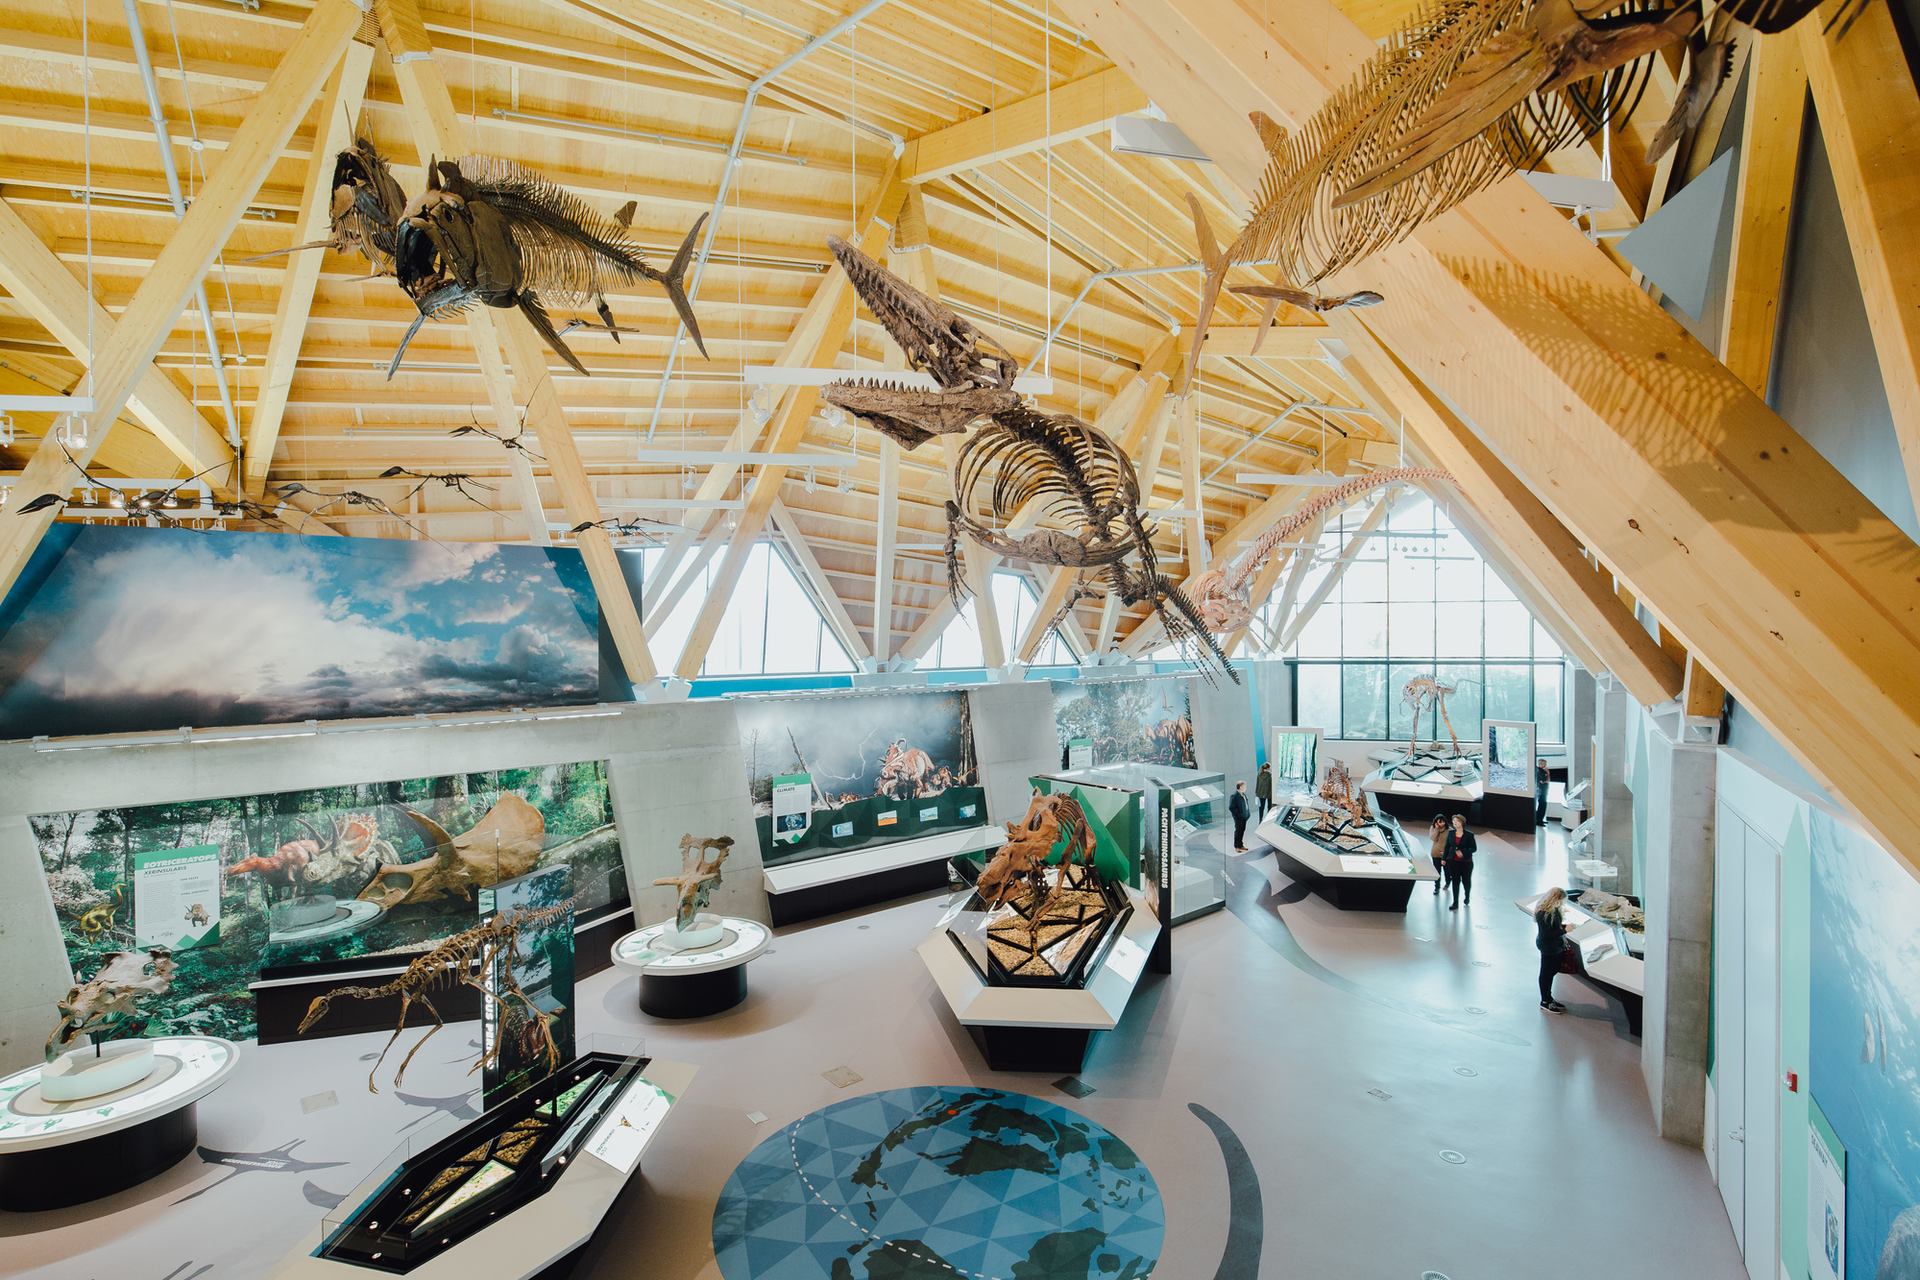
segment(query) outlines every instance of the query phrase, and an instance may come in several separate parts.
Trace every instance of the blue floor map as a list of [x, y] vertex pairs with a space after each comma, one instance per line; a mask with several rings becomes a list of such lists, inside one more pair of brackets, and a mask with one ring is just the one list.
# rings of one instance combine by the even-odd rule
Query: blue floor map
[[854, 1097], [803, 1117], [756, 1146], [731, 1175], [716, 1206], [712, 1238], [724, 1280], [1058, 1280], [1142, 1280], [1153, 1273], [1164, 1237], [1164, 1212], [1155, 1182], [1141, 1159], [1115, 1135], [1071, 1110], [1025, 1095], [984, 1088], [922, 1086]]

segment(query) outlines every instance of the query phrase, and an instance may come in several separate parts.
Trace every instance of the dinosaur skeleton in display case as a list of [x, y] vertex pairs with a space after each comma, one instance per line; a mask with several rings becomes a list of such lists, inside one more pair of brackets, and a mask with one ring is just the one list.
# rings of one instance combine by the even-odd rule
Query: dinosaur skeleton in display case
[[168, 948], [156, 947], [143, 952], [121, 951], [109, 955], [90, 980], [72, 985], [67, 995], [56, 1004], [59, 1020], [45, 1044], [45, 1060], [52, 1064], [83, 1035], [90, 1038], [97, 1053], [103, 1042], [132, 1028], [140, 1019], [135, 1005], [140, 999], [166, 993], [170, 987], [176, 965]]
[[[400, 1006], [396, 1027], [369, 1070], [368, 1092], [378, 1093], [374, 1078], [388, 1051], [406, 1026], [411, 1006], [418, 1001], [434, 1019], [434, 1026], [406, 1053], [392, 1081], [396, 1089], [402, 1085], [405, 1070], [422, 1045], [445, 1024], [430, 998], [433, 992], [444, 993], [465, 985], [499, 1006], [502, 1027], [507, 1025], [514, 1000], [525, 1009], [528, 1032], [546, 1056], [549, 1070], [558, 1065], [559, 1054], [549, 1026], [554, 1015], [541, 1010], [522, 990], [514, 974], [514, 959], [521, 932], [570, 916], [574, 906], [572, 898], [553, 906], [502, 913], [449, 937], [410, 963], [395, 979], [376, 987], [342, 986], [314, 998], [296, 1030], [303, 1035], [326, 1016], [334, 999], [371, 1000], [399, 996]], [[469, 1074], [490, 1065], [499, 1056], [506, 1037], [497, 1035], [469, 1070]], [[485, 976], [497, 972], [503, 975], [500, 992], [489, 989]]]
[[[957, 603], [967, 590], [960, 562], [960, 535], [1010, 561], [1051, 565], [1076, 574], [1089, 570], [1126, 605], [1145, 603], [1164, 622], [1169, 639], [1191, 654], [1209, 676], [1220, 670], [1239, 681], [1183, 590], [1159, 571], [1135, 467], [1112, 439], [1071, 415], [1042, 412], [1013, 387], [1018, 364], [1006, 350], [953, 311], [904, 282], [847, 242], [832, 237], [828, 244], [859, 295], [904, 352], [911, 367], [931, 375], [940, 389], [931, 391], [873, 382], [837, 382], [824, 387], [823, 398], [911, 450], [937, 435], [965, 434], [953, 464], [954, 500], [947, 503], [949, 587]], [[1067, 528], [1015, 532], [1016, 514], [1056, 516]], [[1076, 603], [1101, 589], [1078, 581], [1050, 628]]]
[[520, 310], [551, 349], [583, 376], [587, 371], [553, 326], [546, 307], [591, 305], [616, 343], [620, 333], [604, 295], [607, 289], [646, 280], [661, 284], [703, 357], [707, 352], [684, 284], [705, 215], [693, 224], [667, 270], [650, 266], [630, 237], [634, 201], [608, 218], [553, 182], [508, 160], [479, 156], [429, 161], [426, 191], [409, 201], [383, 157], [367, 139], [360, 138], [336, 156], [329, 236], [263, 257], [318, 247], [364, 256], [376, 276], [394, 277], [419, 311], [388, 366], [390, 378], [425, 321], [447, 319], [479, 304]]
[[[1342, 299], [1319, 299], [1319, 283], [1517, 171], [1533, 169], [1551, 152], [1623, 125], [1643, 96], [1655, 59], [1681, 44], [1689, 51], [1687, 71], [1670, 114], [1648, 150], [1651, 163], [1702, 118], [1730, 72], [1735, 23], [1768, 35], [1784, 31], [1815, 10], [1817, 0], [1722, 0], [1708, 21], [1703, 0], [1687, 0], [1669, 7], [1642, 0], [1438, 0], [1396, 33], [1292, 136], [1262, 112], [1251, 116], [1269, 157], [1252, 213], [1236, 240], [1220, 250], [1199, 200], [1188, 194], [1206, 274], [1195, 332], [1203, 337], [1230, 268], [1275, 263], [1277, 290], [1267, 295], [1259, 332], [1272, 322], [1280, 302], [1305, 295], [1309, 311], [1379, 301], [1365, 292]], [[1189, 379], [1203, 347], [1197, 336], [1190, 355]], [[1861, 0], [1836, 5], [1835, 19]]]
[[1064, 885], [1068, 866], [1076, 860], [1091, 868], [1096, 846], [1091, 826], [1079, 801], [1068, 794], [1045, 795], [1036, 790], [1023, 820], [1007, 823], [1007, 841], [985, 866], [975, 884], [975, 890], [990, 910], [999, 907], [1018, 883], [1025, 881], [1038, 901], [1044, 904], [1046, 859], [1063, 837], [1067, 840], [1056, 877], [1055, 889]]
[[1407, 846], [1397, 822], [1373, 812], [1364, 791], [1356, 787], [1346, 764], [1331, 762], [1317, 794], [1319, 805], [1297, 804], [1286, 806], [1279, 817], [1282, 825], [1337, 854], [1407, 856]]
[[1254, 607], [1250, 594], [1253, 580], [1272, 557], [1316, 521], [1371, 491], [1402, 483], [1452, 483], [1452, 477], [1445, 470], [1395, 466], [1356, 476], [1314, 495], [1260, 537], [1246, 551], [1225, 568], [1211, 568], [1200, 574], [1192, 592], [1205, 628], [1216, 634], [1225, 634], [1247, 625], [1253, 619]]

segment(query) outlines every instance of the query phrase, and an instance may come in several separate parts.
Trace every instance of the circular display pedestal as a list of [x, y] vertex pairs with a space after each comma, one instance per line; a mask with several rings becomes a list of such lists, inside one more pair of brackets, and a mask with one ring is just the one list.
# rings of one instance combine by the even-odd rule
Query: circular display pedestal
[[74, 1102], [121, 1090], [146, 1080], [156, 1070], [152, 1042], [144, 1040], [124, 1040], [70, 1050], [41, 1069], [40, 1094], [50, 1103]]
[[192, 1151], [197, 1135], [197, 1102], [220, 1084], [238, 1061], [238, 1046], [214, 1037], [179, 1036], [151, 1039], [152, 1067], [144, 1077], [123, 1087], [74, 1102], [47, 1097], [42, 1088], [43, 1068], [38, 1065], [0, 1080], [0, 1211], [44, 1210], [78, 1204], [122, 1191], [162, 1172]]
[[269, 910], [269, 932], [284, 933], [307, 928], [334, 920], [338, 912], [338, 905], [333, 895], [316, 895], [310, 898], [292, 900], [275, 904]]
[[692, 927], [687, 929], [675, 928], [662, 935], [658, 945], [676, 952], [686, 952], [707, 948], [721, 942], [726, 932], [726, 925], [722, 918], [711, 914], [701, 913], [696, 916]]
[[[617, 940], [612, 950], [612, 964], [640, 976], [638, 1003], [642, 1011], [657, 1018], [682, 1019], [711, 1015], [737, 1006], [747, 994], [746, 963], [766, 949], [771, 935], [764, 925], [745, 919], [702, 916], [700, 920], [717, 919], [719, 931], [707, 945], [684, 946], [673, 921], [644, 927]], [[697, 942], [701, 929], [691, 935]]]

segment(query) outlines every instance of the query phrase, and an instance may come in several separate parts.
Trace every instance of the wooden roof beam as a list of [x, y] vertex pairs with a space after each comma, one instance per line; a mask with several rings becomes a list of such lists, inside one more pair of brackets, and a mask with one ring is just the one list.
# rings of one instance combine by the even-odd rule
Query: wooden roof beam
[[[784, 466], [761, 466], [756, 472], [734, 532], [675, 667], [681, 678], [690, 680], [698, 676], [731, 596], [738, 584], [754, 541], [759, 538], [788, 471]], [[896, 161], [887, 167], [857, 222], [861, 229], [857, 243], [870, 256], [881, 255], [905, 194]], [[830, 361], [851, 329], [857, 300], [844, 272], [834, 272], [822, 282], [821, 293], [828, 295], [829, 308], [817, 343], [804, 361], [808, 366]], [[804, 439], [806, 428], [819, 399], [818, 387], [791, 387], [769, 421], [769, 452], [790, 452]]]
[[[246, 491], [258, 499], [264, 491], [319, 278], [323, 251], [315, 249], [292, 253], [284, 274], [256, 402], [248, 425], [243, 479]], [[300, 212], [295, 225], [295, 244], [324, 238], [331, 221], [332, 181], [335, 155], [351, 144], [351, 129], [365, 95], [373, 58], [372, 47], [351, 41], [321, 98], [317, 125], [325, 142], [308, 161]]]
[[1889, 6], [1868, 4], [1828, 31], [1812, 18], [1799, 24], [1798, 37], [1834, 179], [1911, 493], [1920, 504], [1920, 96]]
[[[1920, 791], [1908, 785], [1920, 748], [1920, 587], [1911, 574], [1920, 549], [1521, 179], [1484, 191], [1343, 274], [1335, 288], [1378, 287], [1387, 300], [1366, 313], [1366, 324], [1452, 407], [1565, 526], [1627, 580], [1723, 678], [1734, 695], [1889, 848], [1920, 869]], [[1251, 109], [1296, 127], [1370, 58], [1376, 47], [1326, 0], [1287, 0], [1267, 15], [1238, 0], [1062, 0], [1062, 8], [1192, 136], [1207, 137], [1216, 163], [1243, 189], [1254, 190], [1264, 166], [1263, 148], [1246, 121]], [[1845, 43], [1896, 49], [1883, 7], [1867, 8]], [[1904, 164], [1877, 176], [1912, 180], [1920, 166]]]
[[1743, 141], [1740, 148], [1726, 298], [1723, 307], [1720, 358], [1757, 396], [1767, 396], [1807, 95], [1807, 76], [1796, 34], [1757, 38], [1749, 64]]
[[[283, 57], [261, 98], [115, 326], [112, 336], [99, 346], [86, 388], [96, 402], [87, 444], [72, 453], [82, 465], [90, 461], [147, 374], [153, 372], [152, 360], [195, 285], [201, 280], [287, 140], [359, 27], [361, 11], [348, 0], [321, 0]], [[12, 586], [54, 518], [53, 510], [28, 515], [15, 514], [0, 524], [0, 596]], [[61, 491], [71, 467], [55, 436], [42, 439], [22, 477], [28, 492]]]
[[911, 140], [900, 160], [906, 182], [918, 184], [1036, 151], [1099, 132], [1113, 117], [1142, 110], [1149, 104], [1145, 95], [1117, 68], [1106, 69]]
[[[468, 312], [469, 326], [497, 419], [517, 405], [524, 406], [525, 426], [536, 435], [568, 525], [596, 524], [603, 517], [547, 366], [545, 346], [524, 316], [514, 313], [498, 317], [485, 307]], [[417, 147], [434, 155], [453, 156], [467, 154], [466, 137], [414, 0], [375, 0], [374, 10], [392, 62]], [[586, 528], [575, 536], [627, 679], [638, 688], [658, 676], [639, 613], [609, 534], [602, 528]], [[539, 540], [545, 541], [544, 512], [529, 470], [516, 473], [516, 487], [529, 525], [539, 507]], [[506, 371], [494, 353], [502, 354], [511, 370], [512, 388], [503, 385]]]
[[1587, 567], [1584, 548], [1478, 436], [1357, 318], [1339, 317], [1334, 325], [1350, 353], [1339, 365], [1357, 391], [1383, 415], [1404, 419], [1410, 439], [1424, 456], [1453, 476], [1466, 506], [1475, 512], [1491, 539], [1505, 548], [1516, 570], [1540, 596], [1553, 600], [1585, 644], [1644, 706], [1663, 703], [1680, 693], [1682, 671], [1622, 604]]

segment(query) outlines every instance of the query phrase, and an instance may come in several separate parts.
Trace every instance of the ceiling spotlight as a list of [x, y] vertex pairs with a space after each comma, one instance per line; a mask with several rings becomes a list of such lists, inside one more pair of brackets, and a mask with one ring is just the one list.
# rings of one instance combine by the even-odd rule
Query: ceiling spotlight
[[0, 447], [9, 447], [15, 442], [15, 423], [10, 413], [0, 412]]
[[841, 494], [849, 494], [853, 492], [853, 482], [849, 474], [843, 473], [836, 487], [837, 491]]
[[58, 436], [61, 443], [70, 450], [85, 449], [87, 442], [87, 426], [85, 421], [79, 414], [69, 414], [64, 416], [58, 428]]
[[683, 492], [692, 492], [696, 487], [696, 480], [691, 468], [683, 468], [681, 475], [681, 485]]
[[816, 492], [817, 482], [817, 477], [814, 469], [808, 468], [805, 474], [805, 490], [810, 494]]

